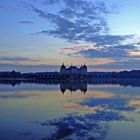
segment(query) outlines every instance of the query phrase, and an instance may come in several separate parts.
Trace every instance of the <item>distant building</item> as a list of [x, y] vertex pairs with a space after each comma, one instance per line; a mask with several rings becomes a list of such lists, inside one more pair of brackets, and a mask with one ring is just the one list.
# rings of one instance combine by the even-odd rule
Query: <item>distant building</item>
[[60, 68], [60, 74], [62, 78], [81, 78], [86, 77], [88, 72], [87, 71], [87, 66], [84, 64], [83, 66], [82, 64], [80, 68], [78, 68], [75, 66], [71, 65], [70, 67], [66, 68], [66, 67], [63, 63]]

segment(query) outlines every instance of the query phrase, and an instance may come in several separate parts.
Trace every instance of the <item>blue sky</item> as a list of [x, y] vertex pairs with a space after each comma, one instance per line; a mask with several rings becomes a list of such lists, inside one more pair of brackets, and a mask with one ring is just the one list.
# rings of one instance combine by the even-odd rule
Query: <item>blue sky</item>
[[139, 6], [140, 2], [139, 0], [108, 0], [104, 1], [98, 0], [29, 0], [31, 1], [23, 0], [1, 0], [0, 5], [0, 70], [5, 71], [14, 69], [20, 71], [53, 71], [58, 70], [60, 65], [64, 62], [68, 65], [72, 63], [76, 65], [82, 65], [85, 61], [89, 68], [89, 71], [114, 71], [136, 69], [140, 69], [139, 60], [140, 62], [140, 20], [139, 16], [140, 10]]

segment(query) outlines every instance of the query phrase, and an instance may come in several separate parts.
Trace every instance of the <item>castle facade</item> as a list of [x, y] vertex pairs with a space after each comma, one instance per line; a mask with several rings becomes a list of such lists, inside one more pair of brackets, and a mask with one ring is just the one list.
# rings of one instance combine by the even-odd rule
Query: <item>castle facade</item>
[[78, 78], [87, 76], [87, 72], [88, 74], [87, 70], [87, 66], [85, 64], [83, 65], [80, 66], [82, 67], [78, 68], [75, 66], [71, 65], [70, 67], [66, 68], [66, 67], [63, 63], [60, 68], [60, 74], [61, 76], [74, 77], [78, 77]]

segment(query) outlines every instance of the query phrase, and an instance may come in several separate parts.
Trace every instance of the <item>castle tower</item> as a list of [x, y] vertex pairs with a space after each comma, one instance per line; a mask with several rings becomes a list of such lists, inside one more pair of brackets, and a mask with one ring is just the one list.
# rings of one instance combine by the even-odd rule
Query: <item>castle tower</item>
[[61, 66], [60, 71], [61, 74], [65, 73], [66, 68], [64, 64], [64, 62]]
[[80, 69], [79, 69], [81, 74], [85, 74], [83, 75], [87, 74], [87, 67], [85, 63], [83, 64], [85, 65], [81, 65]]
[[85, 73], [87, 73], [87, 67], [84, 61], [84, 65], [83, 68]]

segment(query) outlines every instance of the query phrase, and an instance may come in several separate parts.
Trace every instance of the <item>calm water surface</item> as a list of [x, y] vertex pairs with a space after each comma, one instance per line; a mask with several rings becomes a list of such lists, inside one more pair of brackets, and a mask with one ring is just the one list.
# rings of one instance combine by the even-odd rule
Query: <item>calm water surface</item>
[[[0, 86], [0, 140], [139, 140], [140, 138], [140, 87], [135, 87], [129, 86], [125, 87], [118, 85], [87, 85], [84, 90], [86, 93], [82, 92], [77, 88], [74, 93], [69, 90], [60, 88], [60, 85], [26, 84], [22, 84], [14, 86], [2, 84]], [[74, 86], [69, 89], [73, 90]]]

